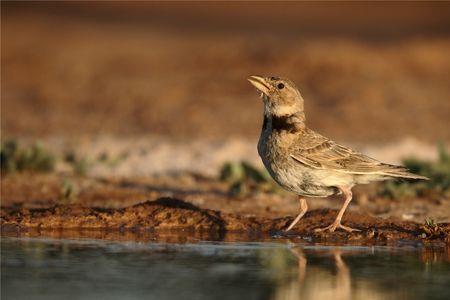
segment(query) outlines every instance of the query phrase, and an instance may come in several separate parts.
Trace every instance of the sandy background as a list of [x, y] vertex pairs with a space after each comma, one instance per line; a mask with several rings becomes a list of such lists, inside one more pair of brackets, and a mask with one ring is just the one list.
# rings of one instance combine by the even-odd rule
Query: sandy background
[[306, 113], [310, 126], [339, 141], [374, 143], [394, 142], [406, 135], [431, 144], [450, 140], [450, 34], [450, 4], [446, 3], [344, 3], [340, 4], [324, 3], [234, 3], [230, 5], [222, 3], [78, 3], [23, 3], [2, 3], [2, 109], [1, 128], [3, 137], [46, 139], [50, 137], [72, 138], [110, 135], [118, 138], [151, 135], [177, 138], [219, 140], [237, 137], [257, 140], [261, 124], [262, 106], [256, 92], [245, 79], [252, 74], [267, 74], [284, 76], [296, 81], [306, 100]]

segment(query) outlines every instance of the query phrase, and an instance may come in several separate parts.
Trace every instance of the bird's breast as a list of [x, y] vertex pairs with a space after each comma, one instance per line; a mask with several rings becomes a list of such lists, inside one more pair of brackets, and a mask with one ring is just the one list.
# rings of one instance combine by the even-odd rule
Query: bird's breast
[[331, 195], [336, 192], [334, 188], [322, 185], [320, 181], [321, 174], [316, 174], [316, 171], [299, 164], [290, 157], [290, 149], [294, 140], [291, 134], [273, 131], [263, 127], [258, 144], [258, 152], [266, 169], [275, 181], [284, 188], [297, 194], [312, 197], [323, 197]]

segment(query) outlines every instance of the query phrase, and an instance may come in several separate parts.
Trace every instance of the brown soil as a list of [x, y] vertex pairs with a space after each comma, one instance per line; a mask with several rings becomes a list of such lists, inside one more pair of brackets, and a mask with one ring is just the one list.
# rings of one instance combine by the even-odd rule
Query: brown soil
[[319, 5], [294, 5], [287, 11], [283, 5], [236, 4], [235, 9], [224, 5], [172, 5], [151, 4], [138, 6], [106, 3], [62, 5], [46, 3], [42, 5], [2, 3], [2, 135], [12, 137], [92, 136], [107, 134], [124, 136], [150, 134], [179, 137], [220, 139], [232, 136], [257, 138], [262, 122], [262, 104], [246, 79], [250, 74], [272, 74], [291, 78], [298, 84], [306, 100], [306, 111], [309, 124], [320, 132], [340, 141], [380, 142], [393, 141], [406, 135], [432, 143], [450, 140], [449, 98], [450, 50], [449, 25], [450, 5], [443, 3], [392, 5], [386, 8], [383, 4]]
[[176, 230], [196, 232], [215, 232], [221, 234], [229, 232], [247, 234], [271, 233], [276, 235], [306, 238], [315, 241], [322, 240], [346, 242], [351, 241], [365, 244], [369, 242], [381, 244], [403, 240], [410, 240], [444, 242], [449, 242], [450, 224], [440, 224], [438, 233], [431, 237], [422, 225], [412, 222], [400, 222], [392, 220], [385, 220], [355, 213], [347, 213], [344, 220], [346, 225], [360, 229], [362, 232], [348, 233], [339, 231], [334, 233], [316, 233], [313, 229], [323, 226], [332, 222], [336, 215], [336, 211], [327, 209], [315, 210], [307, 213], [303, 220], [290, 233], [282, 233], [293, 219], [292, 217], [275, 218], [250, 217], [234, 214], [229, 214], [207, 209], [203, 209], [178, 199], [172, 198], [161, 198], [154, 201], [150, 201], [122, 209], [89, 208], [76, 205], [66, 205], [43, 209], [2, 209], [2, 231], [9, 231], [34, 229], [43, 230], [71, 230], [76, 229], [130, 231], [159, 231]]
[[[148, 232], [176, 232], [197, 234], [201, 237], [210, 236], [223, 238], [229, 234], [265, 237], [278, 235], [316, 241], [384, 244], [402, 241], [413, 241], [437, 244], [449, 242], [450, 223], [441, 223], [435, 228], [426, 227], [422, 224], [393, 217], [382, 218], [363, 213], [365, 206], [357, 201], [344, 217], [344, 224], [362, 230], [351, 234], [341, 231], [333, 233], [315, 233], [313, 229], [329, 225], [334, 219], [338, 210], [326, 209], [317, 209], [317, 204], [310, 200], [312, 208], [291, 232], [286, 234], [281, 231], [292, 221], [293, 217], [281, 214], [284, 198], [276, 195], [255, 195], [251, 199], [233, 198], [226, 194], [223, 184], [202, 178], [193, 179], [202, 190], [189, 190], [186, 183], [178, 190], [173, 187], [164, 186], [164, 179], [153, 179], [152, 185], [148, 182], [113, 181], [73, 178], [71, 179], [79, 190], [75, 199], [63, 201], [58, 185], [59, 177], [54, 175], [14, 175], [2, 180], [2, 199], [1, 222], [3, 235], [18, 232], [51, 232], [65, 230], [88, 230], [143, 233]], [[295, 213], [295, 201], [287, 206]], [[170, 182], [177, 184], [187, 179], [175, 179]], [[169, 191], [173, 197], [161, 197]], [[273, 206], [266, 206], [269, 200]], [[273, 211], [267, 208], [274, 206]], [[291, 201], [293, 196], [287, 196]], [[204, 205], [193, 204], [196, 202]], [[203, 202], [198, 199], [203, 198]]]

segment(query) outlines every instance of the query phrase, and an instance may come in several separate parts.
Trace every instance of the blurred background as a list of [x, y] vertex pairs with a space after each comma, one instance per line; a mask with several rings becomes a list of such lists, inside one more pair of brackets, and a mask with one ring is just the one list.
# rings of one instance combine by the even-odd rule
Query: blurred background
[[[52, 295], [84, 298], [127, 298], [157, 295], [157, 299], [171, 298], [182, 289], [184, 298], [208, 297], [220, 290], [218, 297], [266, 299], [323, 299], [445, 298], [449, 293], [450, 147], [450, 2], [135, 2], [1, 1], [1, 140], [0, 223], [2, 239], [1, 297], [14, 299]], [[318, 249], [291, 247], [317, 241], [312, 229], [330, 224], [343, 203], [339, 196], [308, 201], [309, 211], [292, 235], [278, 235], [298, 211], [298, 196], [281, 189], [264, 170], [256, 150], [264, 112], [259, 95], [246, 79], [255, 74], [291, 78], [305, 97], [307, 125], [320, 133], [385, 162], [401, 163], [416, 173], [429, 177], [430, 181], [393, 181], [357, 187], [343, 223], [364, 230], [355, 237], [339, 232]], [[253, 239], [266, 242], [262, 231], [274, 230], [268, 245], [252, 243]], [[390, 245], [379, 249], [350, 246], [371, 245], [377, 243]], [[112, 244], [110, 240], [136, 240], [140, 243]], [[170, 243], [189, 243], [186, 248], [163, 246]], [[337, 242], [349, 243], [343, 248], [325, 248]], [[234, 246], [231, 241], [246, 242], [247, 233], [252, 242]], [[32, 238], [14, 240], [18, 234]], [[63, 236], [73, 241], [56, 241]], [[237, 230], [235, 237], [225, 232]], [[215, 243], [200, 243], [209, 238]]]
[[[85, 141], [89, 151], [130, 151], [136, 147], [130, 140], [155, 141], [148, 148], [173, 140], [182, 141], [181, 147], [192, 147], [201, 161], [207, 161], [211, 146], [222, 161], [230, 157], [244, 157], [258, 162], [255, 148], [262, 122], [262, 105], [255, 90], [245, 79], [251, 74], [274, 75], [291, 78], [297, 84], [306, 100], [306, 112], [309, 126], [334, 139], [363, 149], [368, 145], [394, 145], [411, 154], [428, 157], [435, 155], [436, 143], [450, 141], [450, 3], [440, 2], [363, 3], [345, 2], [258, 3], [248, 2], [231, 3], [169, 2], [3, 2], [1, 6], [2, 43], [1, 138], [40, 140], [56, 148], [81, 147]], [[174, 155], [178, 167], [188, 159], [180, 153], [166, 156], [174, 148], [170, 142], [157, 158], [166, 157], [166, 165], [174, 162]], [[390, 161], [399, 161], [392, 147], [382, 151], [375, 147], [366, 150]], [[221, 152], [214, 148], [218, 143], [229, 150]], [[183, 154], [190, 149], [182, 148]]]

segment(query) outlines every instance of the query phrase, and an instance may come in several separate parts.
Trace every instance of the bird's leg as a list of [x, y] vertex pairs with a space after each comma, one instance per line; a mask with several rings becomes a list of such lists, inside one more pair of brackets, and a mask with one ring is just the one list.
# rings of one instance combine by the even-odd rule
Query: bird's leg
[[317, 232], [320, 232], [325, 231], [333, 232], [338, 228], [340, 228], [348, 232], [357, 231], [361, 231], [358, 229], [356, 229], [345, 226], [341, 224], [341, 220], [347, 207], [351, 201], [352, 199], [352, 193], [350, 188], [346, 187], [339, 187], [345, 196], [345, 201], [334, 222], [330, 225], [324, 228], [319, 228], [314, 230]]
[[307, 210], [308, 209], [306, 200], [304, 198], [300, 198], [300, 212], [298, 216], [295, 219], [289, 226], [285, 231], [287, 232], [287, 231], [291, 230], [302, 217], [303, 217]]
[[350, 271], [348, 267], [342, 258], [341, 250], [334, 250], [333, 253], [335, 264], [337, 269], [336, 280], [336, 288], [334, 291], [333, 296], [337, 299], [351, 299], [351, 278]]
[[302, 248], [297, 247], [295, 248], [290, 247], [292, 248], [289, 248], [291, 252], [298, 260], [298, 266], [299, 270], [298, 273], [299, 273], [298, 277], [300, 286], [302, 286], [303, 285], [306, 273], [306, 270], [307, 260], [302, 249]]

